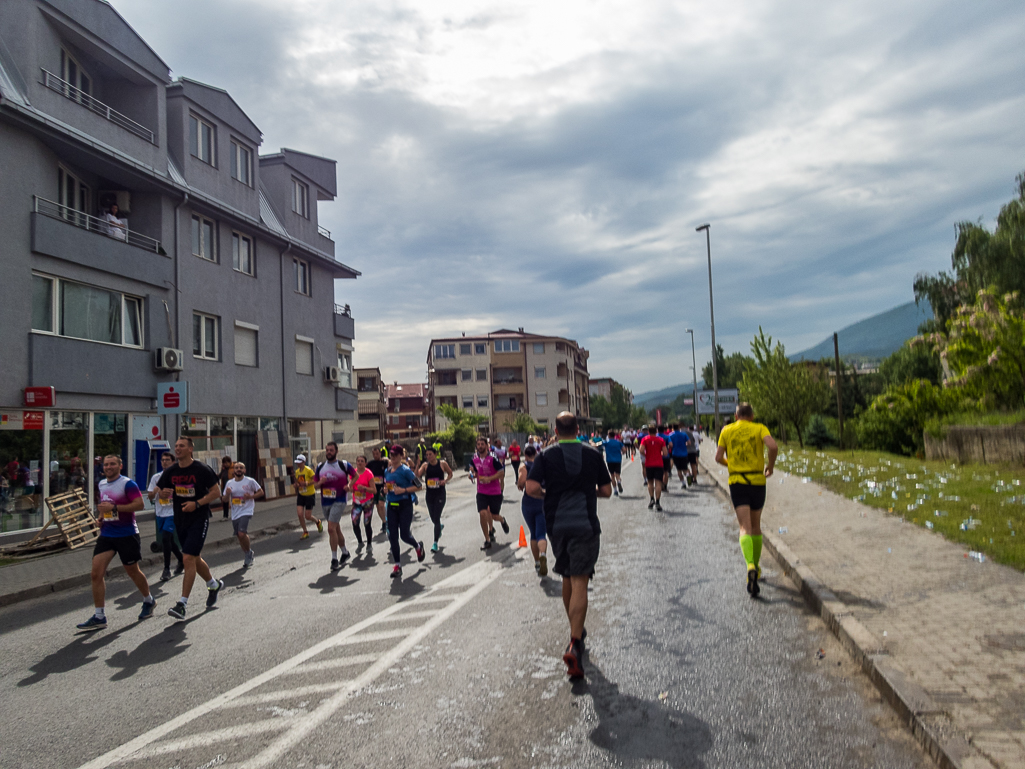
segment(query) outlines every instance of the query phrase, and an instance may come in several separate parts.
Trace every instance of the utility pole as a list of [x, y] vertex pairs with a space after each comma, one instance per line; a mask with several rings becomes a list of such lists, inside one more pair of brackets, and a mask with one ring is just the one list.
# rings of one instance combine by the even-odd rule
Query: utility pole
[[835, 331], [833, 335], [836, 372], [836, 390], [839, 428], [839, 444], [842, 451], [843, 448], [843, 414], [841, 384], [841, 365], [838, 347], [838, 335]]
[[694, 410], [694, 425], [699, 423], [697, 408], [696, 368], [696, 355], [693, 329], [686, 329], [686, 333], [690, 334], [692, 343], [692, 365], [693, 381], [692, 402]]
[[715, 339], [714, 314], [710, 244], [710, 224], [706, 223], [696, 228], [696, 232], [705, 230], [708, 264], [710, 309], [712, 357], [714, 412], [714, 428], [716, 439], [718, 441], [719, 427], [718, 377], [717, 372], [717, 351]]

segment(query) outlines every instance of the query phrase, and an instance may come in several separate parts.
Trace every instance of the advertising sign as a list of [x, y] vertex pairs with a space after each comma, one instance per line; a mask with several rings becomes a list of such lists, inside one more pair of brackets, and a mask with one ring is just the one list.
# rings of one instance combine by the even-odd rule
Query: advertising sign
[[[718, 393], [719, 400], [718, 409], [718, 413], [728, 415], [733, 414], [739, 401], [738, 389], [721, 389]], [[713, 405], [714, 397], [714, 392], [711, 390], [703, 390], [697, 392], [698, 407], [697, 411], [699, 415], [704, 414], [712, 414], [716, 412]]]
[[0, 413], [0, 429], [7, 430], [42, 430], [44, 426], [44, 420], [45, 412], [39, 411], [6, 411]]
[[188, 412], [188, 383], [183, 381], [157, 384], [157, 414], [179, 414]]
[[55, 404], [55, 388], [51, 386], [47, 387], [28, 387], [24, 388], [24, 405], [37, 408], [53, 407]]

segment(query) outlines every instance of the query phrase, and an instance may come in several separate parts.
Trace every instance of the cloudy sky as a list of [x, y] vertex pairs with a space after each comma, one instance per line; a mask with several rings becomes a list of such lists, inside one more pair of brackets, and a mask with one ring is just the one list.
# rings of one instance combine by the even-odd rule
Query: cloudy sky
[[356, 366], [380, 366], [387, 380], [423, 381], [429, 338], [510, 327], [573, 337], [589, 349], [591, 376], [613, 376], [637, 392], [691, 380], [688, 327], [696, 329], [699, 369], [710, 356], [709, 311], [705, 239], [694, 227], [710, 221], [717, 339], [728, 351], [745, 351], [759, 324], [795, 353], [847, 324], [911, 300], [914, 274], [948, 268], [956, 220], [993, 221], [1025, 163], [1025, 4], [1018, 0], [861, 0], [857, 3], [814, 0], [502, 0], [346, 0], [177, 0], [113, 0], [114, 5], [172, 68], [172, 72], [226, 88], [264, 132], [264, 153], [286, 146], [338, 159], [339, 198], [320, 204], [320, 221], [333, 232], [339, 259], [363, 272], [360, 280], [338, 282], [337, 301], [351, 304], [357, 324]]

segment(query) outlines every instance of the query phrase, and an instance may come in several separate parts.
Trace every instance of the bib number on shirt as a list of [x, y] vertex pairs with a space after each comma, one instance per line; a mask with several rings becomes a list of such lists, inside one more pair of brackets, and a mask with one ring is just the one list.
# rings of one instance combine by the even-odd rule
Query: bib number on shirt
[[337, 496], [337, 491], [333, 488], [322, 488], [322, 499], [335, 499]]
[[439, 488], [439, 483], [438, 479], [427, 479], [427, 488]]
[[396, 488], [396, 484], [393, 482], [387, 482], [386, 485], [386, 489], [388, 493], [395, 493]]
[[238, 507], [242, 505], [244, 500], [239, 497], [232, 497], [231, 500], [231, 505], [234, 507]]
[[196, 495], [194, 486], [180, 485], [175, 487], [175, 495], [179, 497], [190, 498], [195, 498]]

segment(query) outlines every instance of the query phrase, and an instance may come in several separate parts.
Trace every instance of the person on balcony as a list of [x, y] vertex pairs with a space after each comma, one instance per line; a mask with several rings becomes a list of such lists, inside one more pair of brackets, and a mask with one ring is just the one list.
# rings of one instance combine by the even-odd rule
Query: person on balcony
[[123, 241], [127, 241], [127, 220], [118, 217], [119, 209], [118, 204], [114, 203], [110, 205], [107, 213], [104, 218], [106, 233], [110, 237]]

